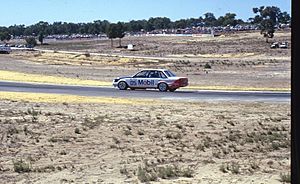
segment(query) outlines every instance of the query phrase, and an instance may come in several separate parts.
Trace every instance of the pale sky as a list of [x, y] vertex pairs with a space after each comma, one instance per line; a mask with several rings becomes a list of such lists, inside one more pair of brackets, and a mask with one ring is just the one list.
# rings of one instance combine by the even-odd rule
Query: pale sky
[[286, 11], [291, 15], [291, 1], [287, 0], [10, 0], [5, 2], [1, 8], [1, 13], [0, 26], [8, 26], [18, 24], [32, 25], [40, 21], [46, 21], [50, 23], [57, 21], [78, 23], [79, 22], [92, 22], [95, 20], [107, 20], [111, 22], [115, 22], [120, 21], [127, 22], [131, 20], [149, 19], [151, 17], [168, 17], [173, 21], [181, 19], [192, 18], [197, 18], [208, 12], [212, 12], [217, 18], [229, 12], [238, 14], [236, 18], [242, 19], [245, 21], [249, 18], [254, 16], [251, 8], [263, 6], [278, 6], [282, 11]]

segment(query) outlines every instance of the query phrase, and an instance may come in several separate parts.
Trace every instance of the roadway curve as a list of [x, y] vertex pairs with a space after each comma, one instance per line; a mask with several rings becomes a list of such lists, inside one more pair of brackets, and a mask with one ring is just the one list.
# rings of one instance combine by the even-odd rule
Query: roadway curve
[[239, 101], [262, 102], [285, 102], [289, 103], [291, 98], [291, 94], [287, 92], [258, 92], [250, 91], [245, 92], [239, 91], [203, 91], [205, 90], [198, 91], [184, 90], [184, 88], [180, 89], [175, 92], [160, 92], [157, 90], [129, 90], [123, 91], [116, 89], [112, 87], [94, 87], [78, 86], [60, 85], [40, 84], [24, 83], [12, 82], [0, 81], [0, 91], [23, 92], [44, 93], [65, 94], [85, 96], [113, 97], [126, 97], [156, 99], [182, 100], [187, 101], [210, 101], [214, 102], [219, 101]]

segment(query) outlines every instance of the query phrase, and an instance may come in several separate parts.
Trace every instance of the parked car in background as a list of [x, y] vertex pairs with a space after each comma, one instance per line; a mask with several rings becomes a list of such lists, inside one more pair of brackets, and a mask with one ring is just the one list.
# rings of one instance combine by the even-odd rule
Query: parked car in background
[[11, 47], [4, 45], [0, 45], [0, 53], [9, 54], [11, 51]]
[[282, 42], [279, 44], [279, 48], [284, 48], [284, 49], [288, 48], [288, 43], [286, 42]]
[[279, 43], [277, 42], [273, 42], [270, 47], [271, 48], [279, 48]]
[[275, 48], [284, 48], [284, 49], [288, 48], [288, 42], [273, 42], [270, 47], [270, 48], [274, 49]]

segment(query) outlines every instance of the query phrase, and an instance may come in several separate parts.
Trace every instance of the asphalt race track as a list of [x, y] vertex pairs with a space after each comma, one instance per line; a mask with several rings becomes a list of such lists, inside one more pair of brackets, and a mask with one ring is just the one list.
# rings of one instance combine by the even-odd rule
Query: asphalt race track
[[291, 99], [291, 94], [288, 92], [260, 92], [250, 91], [245, 92], [229, 91], [203, 91], [205, 90], [198, 91], [186, 90], [182, 88], [174, 92], [160, 92], [157, 90], [127, 90], [123, 91], [112, 87], [91, 87], [81, 86], [59, 85], [38, 84], [26, 83], [10, 82], [0, 81], [0, 91], [22, 92], [45, 93], [64, 94], [86, 96], [111, 97], [117, 97], [121, 98], [124, 97], [148, 99], [185, 100], [183, 101], [208, 101], [212, 102], [225, 101], [237, 101], [260, 102], [280, 102], [289, 103]]

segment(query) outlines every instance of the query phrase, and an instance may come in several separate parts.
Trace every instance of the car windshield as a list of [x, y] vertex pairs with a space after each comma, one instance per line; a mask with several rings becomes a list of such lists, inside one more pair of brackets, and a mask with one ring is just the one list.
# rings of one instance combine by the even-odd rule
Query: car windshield
[[176, 75], [170, 71], [168, 70], [163, 71], [166, 73], [168, 77], [176, 77]]
[[143, 71], [139, 72], [135, 75], [134, 74], [133, 78], [144, 78], [145, 77], [146, 79], [148, 72], [149, 71]]

